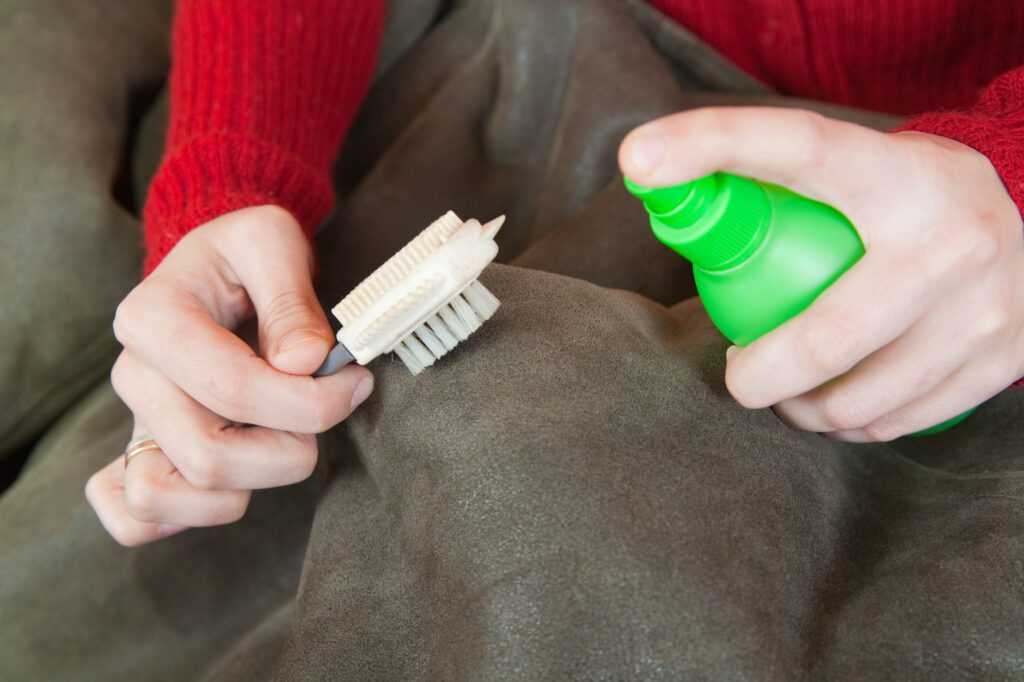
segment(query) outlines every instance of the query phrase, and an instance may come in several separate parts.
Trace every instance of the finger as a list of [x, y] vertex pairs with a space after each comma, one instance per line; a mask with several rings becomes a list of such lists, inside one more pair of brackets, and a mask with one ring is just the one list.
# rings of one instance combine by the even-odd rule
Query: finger
[[238, 249], [232, 263], [235, 272], [251, 298], [259, 321], [261, 355], [277, 370], [291, 374], [308, 375], [321, 365], [334, 343], [332, 330], [315, 294], [312, 283], [312, 257], [308, 242], [297, 226], [289, 226], [285, 229], [268, 232], [268, 237], [275, 240], [275, 249], [247, 249], [245, 244], [231, 243], [243, 237], [242, 233], [234, 233], [228, 247]]
[[642, 185], [659, 186], [678, 184], [718, 171], [726, 171], [783, 185], [802, 194], [831, 203], [842, 210], [847, 201], [878, 187], [880, 173], [877, 159], [886, 157], [890, 143], [885, 135], [857, 125], [827, 118], [806, 110], [763, 107], [713, 107], [692, 110], [668, 116], [643, 125], [629, 133], [620, 147], [619, 161], [623, 174]]
[[733, 355], [727, 363], [726, 384], [733, 396], [747, 408], [767, 407], [803, 394], [848, 371], [867, 356], [896, 339], [919, 318], [929, 296], [936, 295], [923, 278], [913, 277], [913, 268], [891, 263], [886, 257], [868, 253], [815, 300], [805, 311]]
[[193, 487], [203, 490], [247, 490], [288, 485], [305, 479], [313, 472], [317, 457], [316, 436], [256, 427], [248, 427], [232, 424], [202, 406], [163, 376], [129, 352], [123, 352], [112, 369], [112, 381], [118, 394], [141, 422], [145, 423], [175, 470]]
[[231, 421], [302, 433], [320, 433], [342, 421], [372, 390], [372, 375], [364, 368], [354, 365], [328, 377], [293, 376], [272, 368], [240, 339], [216, 323], [197, 301], [158, 286], [140, 287], [120, 305], [115, 321], [115, 332], [122, 345], [146, 363], [159, 371], [205, 407]]
[[184, 531], [186, 527], [178, 525], [143, 522], [134, 518], [128, 510], [124, 492], [124, 478], [125, 470], [123, 454], [89, 478], [85, 491], [86, 497], [103, 526], [116, 542], [124, 546], [131, 547], [154, 541]]
[[956, 331], [950, 332], [945, 319], [932, 324], [917, 324], [892, 343], [864, 359], [853, 370], [811, 391], [776, 404], [773, 409], [782, 420], [793, 427], [816, 432], [829, 432], [859, 429], [894, 411], [931, 391], [969, 361], [971, 344], [963, 343]]
[[828, 434], [830, 438], [850, 442], [883, 442], [924, 430], [947, 421], [984, 402], [1005, 388], [998, 381], [994, 382], [988, 379], [996, 377], [995, 373], [973, 367], [960, 370], [923, 396], [874, 421], [861, 429], [838, 431]]
[[235, 522], [243, 516], [249, 503], [250, 495], [249, 491], [231, 490], [200, 490], [189, 484], [177, 470], [167, 456], [159, 450], [150, 450], [135, 456], [124, 468], [124, 504], [131, 517], [144, 523], [175, 524], [191, 527], [201, 527], [219, 525]]

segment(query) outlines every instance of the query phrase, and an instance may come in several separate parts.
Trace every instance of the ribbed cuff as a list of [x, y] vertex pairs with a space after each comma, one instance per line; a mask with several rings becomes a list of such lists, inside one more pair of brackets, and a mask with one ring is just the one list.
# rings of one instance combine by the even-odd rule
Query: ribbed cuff
[[309, 239], [330, 208], [333, 201], [333, 189], [328, 174], [314, 169], [279, 147], [239, 134], [217, 134], [191, 140], [172, 152], [164, 161], [150, 188], [144, 214], [148, 254], [143, 273], [148, 275], [183, 236], [195, 228], [225, 213], [252, 206], [271, 204], [287, 209], [298, 221]]
[[940, 112], [923, 115], [908, 122], [898, 128], [895, 132], [912, 131], [929, 133], [945, 137], [969, 146], [983, 154], [990, 160], [1020, 212], [1024, 217], [1024, 117], [1002, 118], [959, 112]]

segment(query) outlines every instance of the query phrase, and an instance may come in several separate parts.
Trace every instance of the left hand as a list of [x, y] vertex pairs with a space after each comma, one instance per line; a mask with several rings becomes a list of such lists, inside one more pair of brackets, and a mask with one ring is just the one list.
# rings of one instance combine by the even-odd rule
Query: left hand
[[[179, 241], [157, 268], [120, 303], [114, 321], [115, 335], [125, 347], [110, 373], [113, 387], [134, 416], [133, 440], [146, 432], [160, 446], [129, 461], [122, 455], [92, 476], [86, 486], [86, 496], [104, 527], [122, 545], [133, 546], [155, 541], [189, 528], [227, 524], [239, 520], [249, 505], [252, 490], [291, 485], [312, 475], [318, 456], [317, 436], [345, 419], [372, 391], [372, 374], [354, 364], [329, 377], [309, 377], [333, 347], [333, 333], [313, 288], [313, 251], [294, 215], [279, 206], [263, 205], [231, 211], [195, 228]], [[247, 321], [255, 321], [256, 339], [245, 339], [240, 332]]]
[[771, 182], [834, 206], [852, 220], [865, 246], [866, 254], [802, 313], [746, 347], [729, 349], [725, 383], [733, 396], [746, 408], [772, 407], [789, 425], [848, 441], [885, 441], [935, 425], [978, 405], [1024, 375], [1024, 227], [1020, 213], [988, 158], [969, 147], [942, 137], [912, 132], [886, 134], [800, 110], [749, 107], [701, 109], [677, 114], [641, 126], [628, 135], [620, 148], [619, 163], [626, 176], [651, 187], [678, 184], [720, 170]]

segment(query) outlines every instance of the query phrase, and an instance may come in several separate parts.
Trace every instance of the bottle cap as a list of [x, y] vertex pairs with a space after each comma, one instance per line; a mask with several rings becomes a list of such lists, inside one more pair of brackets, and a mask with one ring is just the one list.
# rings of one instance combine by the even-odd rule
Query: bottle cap
[[761, 185], [751, 179], [717, 173], [680, 185], [657, 188], [644, 187], [626, 178], [626, 188], [641, 200], [650, 215], [652, 228], [657, 238], [701, 269], [718, 270], [734, 266], [751, 254], [764, 235], [770, 209], [767, 193]]

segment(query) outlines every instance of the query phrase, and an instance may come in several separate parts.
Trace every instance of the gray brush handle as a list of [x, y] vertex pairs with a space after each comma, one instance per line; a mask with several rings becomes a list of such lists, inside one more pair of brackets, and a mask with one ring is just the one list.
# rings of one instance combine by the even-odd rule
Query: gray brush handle
[[330, 352], [323, 363], [311, 376], [318, 377], [328, 376], [338, 372], [345, 366], [353, 362], [354, 358], [348, 350], [339, 342]]

